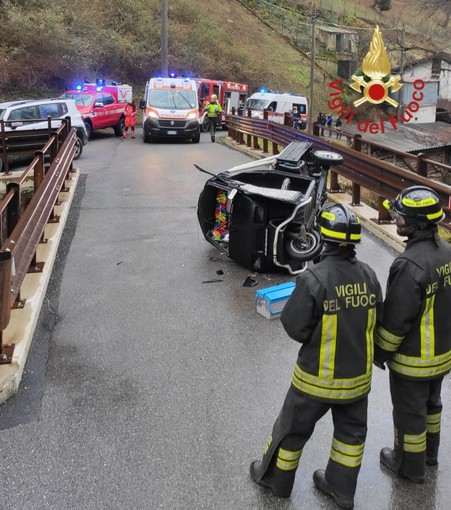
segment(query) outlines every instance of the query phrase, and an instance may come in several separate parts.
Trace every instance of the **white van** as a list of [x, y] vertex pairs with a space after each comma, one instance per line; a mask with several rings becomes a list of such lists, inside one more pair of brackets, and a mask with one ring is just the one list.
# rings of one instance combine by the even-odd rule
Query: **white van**
[[251, 110], [251, 117], [263, 119], [263, 110], [268, 109], [268, 120], [283, 124], [284, 120], [284, 114], [292, 111], [293, 107], [297, 107], [299, 113], [302, 120], [307, 121], [308, 115], [308, 103], [306, 98], [302, 96], [288, 93], [281, 94], [269, 92], [258, 92], [250, 96], [246, 102], [246, 110]]
[[200, 139], [200, 131], [197, 89], [195, 81], [188, 78], [163, 78], [157, 77], [149, 80], [146, 85], [144, 98], [140, 103], [140, 107], [143, 111], [143, 139], [146, 144], [159, 137], [191, 139], [193, 143], [198, 143]]

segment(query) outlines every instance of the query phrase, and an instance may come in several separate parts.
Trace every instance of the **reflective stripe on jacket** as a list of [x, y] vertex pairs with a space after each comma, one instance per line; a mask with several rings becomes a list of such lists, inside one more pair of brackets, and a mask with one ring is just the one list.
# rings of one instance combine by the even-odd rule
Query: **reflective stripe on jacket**
[[292, 385], [296, 390], [304, 393], [317, 400], [329, 402], [351, 402], [366, 396], [370, 390], [372, 370], [374, 339], [374, 332], [377, 316], [382, 307], [382, 292], [374, 271], [366, 264], [355, 259], [353, 249], [329, 248], [322, 255], [319, 263], [308, 269], [298, 277], [296, 286], [282, 312], [281, 321], [289, 336], [304, 344], [300, 350], [292, 379]]
[[407, 243], [405, 252], [396, 258], [390, 269], [382, 323], [377, 326], [376, 339], [377, 348], [384, 351], [388, 367], [402, 377], [413, 379], [430, 380], [441, 377], [451, 370], [451, 247], [438, 237], [437, 229], [416, 232]]
[[222, 112], [222, 108], [218, 102], [210, 102], [205, 105], [205, 108], [204, 108], [206, 112], [208, 117], [216, 117]]

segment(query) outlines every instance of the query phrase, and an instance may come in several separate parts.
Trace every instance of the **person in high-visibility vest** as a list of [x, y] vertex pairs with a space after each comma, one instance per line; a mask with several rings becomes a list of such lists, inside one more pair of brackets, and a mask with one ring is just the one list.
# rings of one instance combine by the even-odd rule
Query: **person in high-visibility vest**
[[398, 235], [407, 237], [405, 251], [396, 258], [390, 268], [384, 305], [383, 319], [376, 329], [375, 363], [383, 369], [387, 363], [390, 373], [390, 389], [393, 408], [394, 448], [384, 447], [379, 454], [382, 466], [402, 477], [416, 483], [424, 483], [427, 466], [437, 466], [438, 460], [442, 408], [441, 395], [442, 381], [451, 368], [451, 246], [439, 237], [437, 224], [445, 217], [438, 194], [427, 186], [418, 185], [404, 189], [393, 202], [386, 200], [384, 204], [396, 221]]
[[215, 142], [215, 134], [218, 120], [222, 111], [222, 108], [218, 101], [217, 96], [213, 94], [210, 101], [205, 105], [204, 109], [206, 112], [207, 117], [209, 121], [209, 130], [212, 142]]
[[356, 259], [355, 246], [361, 239], [361, 225], [356, 215], [340, 203], [323, 208], [319, 222], [325, 246], [319, 262], [308, 268], [298, 276], [296, 286], [282, 311], [281, 322], [289, 336], [302, 344], [286, 398], [265, 448], [262, 460], [254, 461], [250, 467], [250, 476], [254, 482], [269, 489], [278, 497], [290, 497], [304, 446], [310, 438], [318, 421], [331, 409], [334, 427], [330, 458], [325, 470], [319, 469], [314, 472], [313, 479], [317, 488], [334, 499], [341, 508], [353, 509], [354, 497], [366, 439], [368, 394], [371, 386], [375, 326], [382, 309], [382, 291], [374, 271], [370, 266]]
[[131, 129], [131, 139], [135, 138], [135, 130], [136, 120], [137, 108], [135, 102], [131, 99], [127, 104], [125, 108], [125, 121], [123, 134], [123, 138], [126, 139], [127, 137], [127, 133], [129, 126]]

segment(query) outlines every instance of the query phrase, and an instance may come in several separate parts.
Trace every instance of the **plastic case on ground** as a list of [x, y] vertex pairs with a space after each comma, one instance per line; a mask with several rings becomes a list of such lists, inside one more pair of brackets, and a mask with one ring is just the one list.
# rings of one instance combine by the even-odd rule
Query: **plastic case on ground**
[[257, 312], [269, 319], [279, 318], [287, 301], [295, 287], [295, 282], [286, 282], [288, 283], [281, 284], [271, 287], [257, 290], [255, 300]]

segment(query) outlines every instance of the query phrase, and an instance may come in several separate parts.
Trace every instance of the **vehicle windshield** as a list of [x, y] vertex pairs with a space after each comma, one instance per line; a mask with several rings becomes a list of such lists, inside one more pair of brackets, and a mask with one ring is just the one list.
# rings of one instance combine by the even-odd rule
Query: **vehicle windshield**
[[62, 98], [75, 100], [76, 107], [77, 106], [89, 106], [92, 102], [94, 98], [94, 94], [81, 93], [71, 92], [67, 92], [60, 96]]
[[186, 109], [195, 108], [198, 106], [197, 99], [197, 95], [195, 91], [171, 89], [167, 89], [163, 90], [149, 90], [149, 97], [148, 106], [163, 109]]
[[253, 99], [249, 98], [246, 103], [246, 108], [248, 109], [259, 110], [263, 110], [268, 107], [269, 103], [269, 100], [265, 99]]

